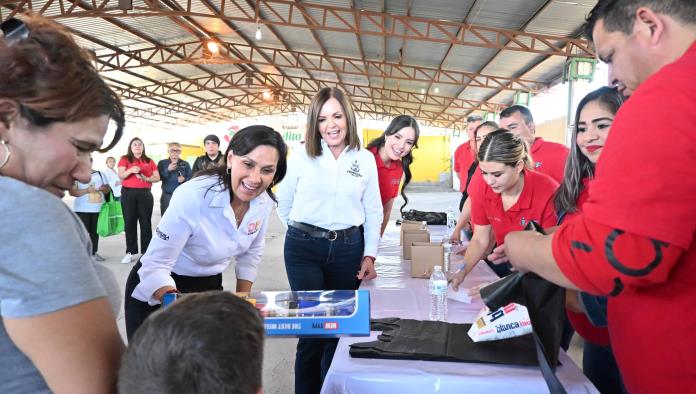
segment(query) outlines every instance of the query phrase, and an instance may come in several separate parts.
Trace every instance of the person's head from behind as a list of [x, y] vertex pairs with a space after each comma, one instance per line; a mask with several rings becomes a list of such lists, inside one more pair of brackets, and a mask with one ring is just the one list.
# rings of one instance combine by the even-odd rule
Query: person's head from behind
[[219, 153], [220, 140], [216, 135], [210, 134], [204, 138], [204, 147], [206, 154], [210, 157], [216, 157]]
[[499, 129], [490, 133], [485, 137], [478, 153], [479, 167], [485, 181], [494, 192], [499, 194], [507, 192], [514, 189], [519, 183], [521, 179], [523, 171], [532, 169], [532, 163], [526, 142], [519, 136], [512, 133], [505, 129]]
[[310, 157], [316, 157], [322, 154], [322, 140], [329, 148], [342, 149], [347, 146], [353, 149], [358, 149], [360, 144], [355, 116], [349, 99], [340, 89], [333, 87], [328, 87], [320, 90], [313, 98], [309, 106], [305, 139], [305, 149]]
[[476, 153], [480, 150], [482, 143], [486, 136], [499, 128], [498, 124], [493, 121], [487, 121], [478, 125], [474, 131], [473, 135], [476, 146]]
[[230, 196], [230, 201], [248, 202], [257, 197], [265, 191], [275, 202], [275, 197], [271, 189], [283, 179], [287, 170], [287, 147], [280, 133], [269, 127], [261, 125], [254, 125], [243, 128], [234, 134], [225, 152], [226, 166], [209, 169], [201, 172], [200, 175], [217, 175], [223, 187], [229, 190]]
[[264, 333], [263, 322], [257, 310], [246, 301], [228, 292], [215, 291], [187, 295], [165, 308], [151, 315], [135, 333], [122, 359], [119, 375], [118, 392], [125, 394], [176, 394], [180, 393], [195, 394], [222, 393], [237, 394], [255, 394], [262, 391], [262, 368]]
[[[75, 180], [88, 184], [91, 176], [89, 158], [92, 151], [109, 151], [122, 136], [125, 119], [123, 108], [119, 98], [98, 75], [88, 52], [80, 48], [64, 27], [37, 16], [25, 16], [22, 20], [11, 18], [2, 23], [4, 37], [0, 39], [0, 130], [0, 140], [5, 142], [0, 150], [0, 174], [11, 177], [43, 189], [62, 197], [65, 191], [70, 189]], [[110, 118], [115, 122], [114, 137], [103, 149], [104, 139]], [[36, 152], [41, 152], [42, 160], [36, 160]]]
[[170, 160], [179, 160], [182, 150], [181, 146], [178, 142], [173, 142], [168, 144], [168, 152]]
[[470, 141], [474, 141], [475, 137], [474, 132], [478, 126], [482, 123], [483, 123], [483, 119], [481, 116], [477, 115], [472, 115], [467, 118], [467, 135]]
[[570, 152], [566, 162], [563, 182], [556, 194], [555, 203], [558, 210], [562, 212], [571, 212], [576, 210], [577, 201], [583, 186], [582, 179], [594, 176], [594, 168], [601, 155], [615, 116], [624, 101], [623, 97], [616, 88], [602, 87], [588, 94], [582, 99], [577, 107], [572, 135]]
[[382, 135], [369, 143], [367, 148], [377, 147], [379, 151], [380, 156], [386, 156], [392, 161], [401, 160], [401, 164], [404, 172], [404, 181], [401, 188], [401, 194], [404, 200], [401, 210], [407, 205], [408, 201], [404, 191], [412, 177], [410, 166], [413, 161], [412, 150], [417, 147], [420, 132], [416, 119], [408, 115], [399, 115], [392, 120]]
[[641, 83], [664, 66], [675, 61], [696, 40], [696, 1], [690, 0], [600, 0], [587, 17], [585, 28], [585, 34], [594, 44], [598, 57], [610, 66], [610, 83], [619, 88], [619, 92], [628, 97]]
[[521, 137], [525, 142], [531, 146], [534, 142], [535, 134], [535, 124], [531, 112], [527, 107], [520, 105], [514, 105], [507, 108], [500, 113], [500, 127], [506, 129], [512, 133]]

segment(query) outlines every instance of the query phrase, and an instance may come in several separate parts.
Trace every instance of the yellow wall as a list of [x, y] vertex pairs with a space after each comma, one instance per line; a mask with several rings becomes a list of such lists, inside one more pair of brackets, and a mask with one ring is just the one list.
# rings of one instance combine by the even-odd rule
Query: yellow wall
[[566, 117], [564, 116], [547, 121], [541, 124], [536, 124], [536, 131], [535, 136], [544, 138], [544, 140], [559, 143], [565, 145], [566, 141]]
[[[451, 153], [449, 147], [450, 143], [449, 136], [419, 136], [418, 149], [413, 150], [414, 161], [411, 165], [411, 171], [413, 176], [411, 182], [439, 182], [441, 173], [449, 173], [451, 169], [450, 160]], [[383, 130], [367, 129], [363, 129], [363, 141], [365, 146], [373, 139], [378, 137], [382, 134]]]

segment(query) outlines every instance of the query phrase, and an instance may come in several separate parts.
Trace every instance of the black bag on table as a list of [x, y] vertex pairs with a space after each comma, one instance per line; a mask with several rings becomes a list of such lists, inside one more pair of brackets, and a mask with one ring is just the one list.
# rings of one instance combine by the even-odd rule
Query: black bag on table
[[409, 319], [391, 318], [371, 320], [371, 331], [383, 331], [376, 341], [350, 344], [350, 356], [357, 358], [367, 358], [413, 360], [490, 363], [534, 366], [538, 365], [533, 338], [529, 335], [495, 341], [474, 343], [468, 335], [471, 324], [459, 324], [436, 321], [422, 321]]
[[402, 217], [404, 220], [417, 221], [419, 222], [426, 221], [428, 225], [447, 225], [447, 214], [443, 212], [427, 212], [415, 210], [412, 209], [408, 211], [402, 212]]

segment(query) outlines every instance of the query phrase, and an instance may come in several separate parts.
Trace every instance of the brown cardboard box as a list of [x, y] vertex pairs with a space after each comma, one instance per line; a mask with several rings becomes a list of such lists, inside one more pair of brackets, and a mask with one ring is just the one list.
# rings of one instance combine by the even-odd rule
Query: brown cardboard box
[[405, 220], [401, 222], [400, 237], [400, 245], [403, 245], [403, 235], [404, 231], [415, 230], [423, 230], [427, 229], [427, 223], [425, 222], [413, 221]]
[[414, 242], [430, 242], [430, 234], [428, 230], [407, 230], [403, 232], [403, 243], [402, 254], [404, 259], [411, 259], [411, 244]]
[[414, 242], [411, 248], [411, 277], [418, 278], [429, 278], [432, 273], [433, 267], [437, 265], [444, 266], [444, 249], [443, 245], [439, 243], [421, 242]]

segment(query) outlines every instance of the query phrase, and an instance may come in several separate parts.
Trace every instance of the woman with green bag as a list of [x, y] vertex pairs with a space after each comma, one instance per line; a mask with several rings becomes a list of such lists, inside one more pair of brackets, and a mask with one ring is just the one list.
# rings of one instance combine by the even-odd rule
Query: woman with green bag
[[[69, 192], [71, 196], [76, 197], [74, 201], [73, 210], [81, 220], [90, 237], [92, 244], [92, 254], [97, 262], [106, 260], [97, 253], [98, 249], [99, 235], [97, 231], [98, 221], [102, 207], [105, 201], [105, 196], [110, 190], [106, 178], [101, 172], [92, 169], [90, 183], [82, 183], [76, 180]], [[93, 164], [92, 157], [89, 164]]]

